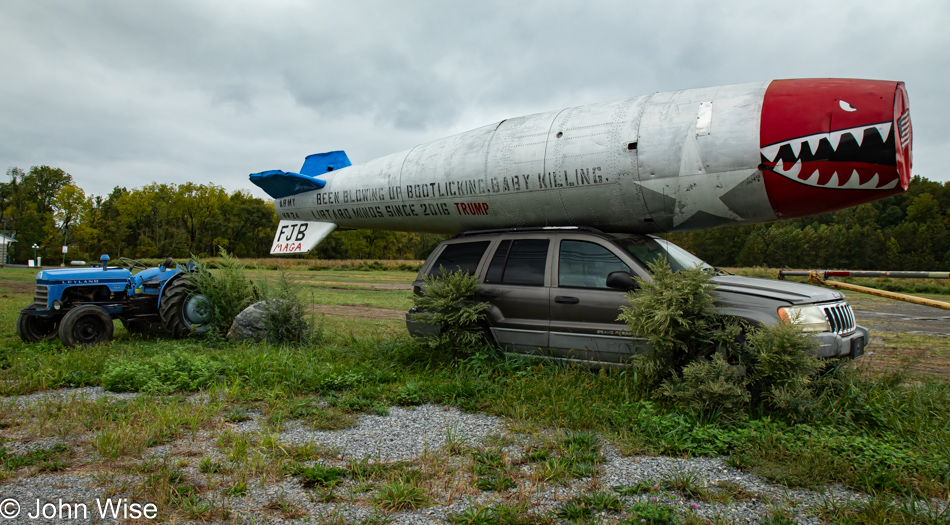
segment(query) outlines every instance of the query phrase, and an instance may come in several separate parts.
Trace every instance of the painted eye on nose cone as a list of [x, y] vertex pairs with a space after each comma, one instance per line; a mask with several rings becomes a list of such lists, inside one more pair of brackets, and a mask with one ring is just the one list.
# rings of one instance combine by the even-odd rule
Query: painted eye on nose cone
[[848, 112], [852, 112], [857, 111], [857, 108], [852, 105], [848, 102], [844, 100], [839, 100], [839, 105], [841, 109]]

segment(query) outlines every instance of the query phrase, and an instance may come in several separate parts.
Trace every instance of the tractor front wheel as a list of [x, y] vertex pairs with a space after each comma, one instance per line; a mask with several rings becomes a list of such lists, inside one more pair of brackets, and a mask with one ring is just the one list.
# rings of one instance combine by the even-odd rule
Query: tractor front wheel
[[196, 293], [195, 286], [182, 276], [167, 284], [162, 294], [159, 312], [164, 328], [176, 338], [184, 337], [192, 333], [203, 333], [209, 330], [213, 325], [213, 317], [209, 303], [203, 296]]
[[113, 321], [109, 313], [97, 305], [84, 305], [75, 308], [66, 313], [60, 324], [59, 335], [61, 342], [68, 347], [73, 347], [79, 345], [93, 345], [112, 340], [114, 329]]
[[57, 317], [33, 315], [20, 313], [17, 320], [17, 332], [19, 336], [24, 342], [31, 343], [54, 339], [58, 336], [59, 320]]

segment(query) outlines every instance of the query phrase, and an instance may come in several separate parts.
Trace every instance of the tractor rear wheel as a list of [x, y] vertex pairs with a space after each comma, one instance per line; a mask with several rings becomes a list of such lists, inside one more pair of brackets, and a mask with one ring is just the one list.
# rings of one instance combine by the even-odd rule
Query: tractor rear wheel
[[114, 328], [112, 317], [101, 307], [94, 305], [83, 305], [75, 308], [66, 313], [60, 324], [59, 331], [60, 340], [68, 347], [73, 347], [79, 345], [92, 345], [106, 342], [112, 339]]
[[209, 330], [213, 325], [213, 318], [210, 307], [204, 296], [196, 294], [195, 286], [182, 276], [167, 284], [162, 294], [159, 311], [163, 326], [173, 337], [178, 338], [184, 337], [192, 333], [203, 333]]
[[17, 320], [17, 332], [19, 336], [24, 342], [33, 343], [42, 341], [55, 339], [58, 335], [59, 321], [58, 317], [43, 316], [20, 313]]

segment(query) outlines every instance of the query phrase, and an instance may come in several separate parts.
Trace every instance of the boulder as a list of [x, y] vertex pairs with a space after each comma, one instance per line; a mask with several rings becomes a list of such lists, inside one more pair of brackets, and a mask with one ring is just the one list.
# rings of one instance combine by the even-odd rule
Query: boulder
[[[265, 319], [269, 308], [276, 306], [286, 301], [283, 299], [270, 299], [255, 303], [249, 306], [236, 316], [227, 334], [227, 338], [233, 341], [251, 340], [258, 341], [266, 340], [267, 332]], [[289, 324], [306, 329], [307, 324], [305, 319], [301, 318], [292, 320]]]

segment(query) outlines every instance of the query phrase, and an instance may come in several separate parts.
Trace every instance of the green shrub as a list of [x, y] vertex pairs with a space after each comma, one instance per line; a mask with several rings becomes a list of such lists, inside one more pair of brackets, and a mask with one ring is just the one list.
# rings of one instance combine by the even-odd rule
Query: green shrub
[[248, 306], [257, 300], [259, 294], [255, 287], [247, 276], [245, 266], [221, 247], [220, 255], [217, 264], [218, 269], [212, 273], [207, 266], [199, 262], [196, 271], [188, 274], [189, 281], [194, 285], [196, 294], [201, 295], [205, 299], [214, 319], [214, 328], [212, 333], [219, 336], [226, 334], [237, 315]]
[[268, 343], [275, 344], [308, 344], [322, 339], [322, 332], [313, 330], [313, 324], [308, 321], [305, 304], [300, 295], [300, 288], [294, 281], [288, 278], [286, 273], [281, 269], [275, 282], [262, 282], [259, 287], [260, 296], [264, 298], [264, 318], [265, 338]]
[[841, 374], [818, 374], [831, 363], [815, 357], [817, 343], [794, 324], [783, 323], [754, 329], [739, 320], [714, 313], [712, 274], [697, 268], [674, 272], [663, 259], [650, 266], [654, 278], [652, 283], [638, 278], [640, 288], [628, 294], [630, 307], [622, 307], [620, 318], [625, 321], [633, 333], [646, 338], [652, 345], [651, 352], [634, 358], [633, 363], [643, 374], [645, 386], [655, 392], [654, 397], [702, 414], [720, 416], [729, 419], [744, 419], [751, 408], [762, 409], [794, 419], [809, 415], [817, 402], [819, 389], [836, 386], [843, 378]]
[[434, 349], [450, 352], [456, 355], [470, 355], [485, 345], [485, 311], [489, 307], [488, 303], [473, 301], [478, 289], [477, 276], [462, 271], [448, 272], [442, 267], [438, 276], [426, 276], [424, 294], [415, 297], [415, 306], [425, 314], [415, 314], [415, 319], [439, 325], [440, 329], [439, 333], [427, 338], [428, 345]]
[[659, 392], [679, 405], [685, 406], [698, 413], [720, 412], [727, 417], [741, 416], [751, 397], [746, 384], [735, 366], [731, 365], [719, 354], [714, 354], [712, 359], [701, 358], [685, 366], [680, 377], [675, 375], [661, 384]]
[[[742, 349], [740, 360], [748, 371], [746, 381], [753, 400], [757, 404], [762, 403], [766, 408], [792, 415], [803, 415], [816, 404], [815, 377], [826, 365], [815, 354], [818, 343], [806, 334], [797, 325], [786, 323], [778, 324], [756, 330], [749, 336], [749, 345]], [[835, 380], [831, 376], [827, 380]]]
[[655, 387], [677, 376], [689, 364], [718, 352], [730, 352], [742, 329], [737, 319], [716, 314], [714, 308], [713, 287], [710, 282], [711, 275], [699, 267], [673, 272], [665, 259], [661, 258], [650, 264], [653, 281], [637, 278], [639, 288], [627, 294], [629, 306], [622, 306], [618, 319], [624, 321], [634, 334], [647, 339], [653, 349], [646, 355], [634, 358], [635, 365], [643, 371], [651, 386]]
[[166, 394], [179, 391], [188, 392], [198, 390], [211, 384], [223, 370], [223, 365], [205, 356], [177, 351], [167, 354], [159, 355], [143, 361], [137, 360], [124, 360], [108, 362], [102, 377], [103, 387], [107, 390], [117, 392], [142, 392], [156, 394]]

